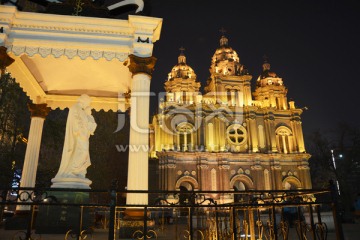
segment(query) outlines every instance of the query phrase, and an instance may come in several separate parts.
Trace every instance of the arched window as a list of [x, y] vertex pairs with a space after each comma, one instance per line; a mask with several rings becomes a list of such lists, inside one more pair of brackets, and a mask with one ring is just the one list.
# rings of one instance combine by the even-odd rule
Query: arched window
[[193, 125], [189, 123], [181, 123], [176, 127], [179, 150], [181, 151], [185, 151], [192, 150], [192, 133], [194, 129]]
[[284, 154], [290, 153], [292, 152], [292, 148], [293, 144], [292, 143], [293, 137], [292, 133], [290, 129], [284, 126], [280, 126], [282, 127], [277, 128], [276, 133], [276, 138], [277, 142], [278, 150], [280, 153], [286, 153]]

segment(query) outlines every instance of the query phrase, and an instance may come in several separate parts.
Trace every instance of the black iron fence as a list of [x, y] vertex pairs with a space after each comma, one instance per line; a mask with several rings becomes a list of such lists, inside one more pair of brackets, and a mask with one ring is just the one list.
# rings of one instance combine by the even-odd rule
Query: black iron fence
[[[335, 231], [337, 239], [343, 240], [343, 235], [336, 204], [336, 191], [331, 190], [304, 190], [220, 192], [214, 191], [181, 192], [147, 191], [119, 191], [115, 188], [109, 190], [59, 189], [13, 188], [1, 190], [0, 202], [1, 212], [1, 219], [5, 221], [5, 229], [20, 229], [14, 235], [14, 239], [41, 239], [41, 234], [47, 234], [54, 233], [63, 234], [64, 239], [89, 239], [98, 229], [106, 229], [106, 236], [102, 239], [198, 239], [214, 239], [218, 240], [229, 239], [269, 240], [276, 239], [327, 239], [329, 228]], [[138, 194], [149, 194], [149, 205], [126, 205], [124, 200], [127, 193]], [[10, 216], [13, 211], [15, 216]]]

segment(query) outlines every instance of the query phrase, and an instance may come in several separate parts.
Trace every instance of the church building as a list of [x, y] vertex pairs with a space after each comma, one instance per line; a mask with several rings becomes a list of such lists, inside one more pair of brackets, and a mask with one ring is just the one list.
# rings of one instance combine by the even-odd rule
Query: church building
[[[159, 189], [170, 191], [178, 190], [189, 191], [233, 191], [256, 190], [308, 189], [312, 188], [308, 163], [310, 156], [305, 150], [301, 119], [302, 109], [296, 107], [295, 102], [287, 98], [287, 89], [282, 78], [272, 71], [268, 60], [264, 59], [260, 76], [256, 80], [256, 86], [253, 92], [251, 88], [252, 77], [242, 63], [236, 51], [229, 46], [227, 37], [221, 36], [220, 45], [216, 50], [211, 60], [210, 76], [204, 88], [204, 93], [200, 93], [200, 84], [194, 71], [186, 62], [186, 56], [181, 52], [177, 63], [171, 70], [164, 85], [166, 93], [159, 103], [159, 111], [153, 118], [150, 126], [151, 132], [150, 136], [151, 158], [157, 160], [159, 164]], [[232, 194], [223, 195], [217, 199], [221, 204], [234, 201]]]

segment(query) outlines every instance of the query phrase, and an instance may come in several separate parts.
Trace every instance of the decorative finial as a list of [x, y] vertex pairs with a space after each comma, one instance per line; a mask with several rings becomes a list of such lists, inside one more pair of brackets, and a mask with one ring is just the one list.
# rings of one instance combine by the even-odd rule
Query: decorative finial
[[269, 61], [268, 62], [269, 59], [267, 55], [265, 53], [263, 56], [264, 63], [268, 63]]
[[264, 62], [262, 66], [263, 66], [263, 71], [270, 70], [270, 65], [268, 56], [265, 54], [264, 53], [263, 58]]
[[184, 55], [185, 48], [184, 47], [180, 47], [179, 49], [180, 51], [180, 55]]
[[228, 44], [228, 40], [225, 36], [226, 31], [223, 27], [219, 30], [222, 34], [222, 36], [220, 40], [220, 45], [221, 47], [229, 45]]
[[184, 47], [180, 47], [179, 50], [180, 50], [180, 54], [178, 58], [178, 62], [179, 64], [181, 63], [185, 63], [186, 65], [186, 58], [184, 54], [185, 49]]
[[220, 34], [221, 32], [223, 37], [227, 31], [226, 31], [223, 27], [219, 30]]

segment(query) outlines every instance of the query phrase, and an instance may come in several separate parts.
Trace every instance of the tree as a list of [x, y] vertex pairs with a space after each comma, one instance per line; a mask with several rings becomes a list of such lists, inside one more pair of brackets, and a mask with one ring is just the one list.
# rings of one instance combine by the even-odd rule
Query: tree
[[360, 191], [358, 184], [360, 181], [360, 131], [358, 127], [351, 126], [346, 123], [339, 123], [337, 127], [326, 135], [318, 131], [312, 134], [310, 141], [309, 151], [312, 155], [310, 161], [310, 165], [313, 187], [316, 188], [325, 188], [328, 184], [329, 180], [333, 180], [337, 182], [339, 186], [340, 195], [340, 199], [346, 213], [352, 210], [353, 203], [356, 196]]
[[14, 175], [14, 171], [22, 168], [25, 151], [26, 137], [29, 127], [29, 119], [30, 121], [29, 113], [27, 109], [27, 104], [29, 100], [25, 93], [22, 90], [9, 73], [2, 72], [0, 80], [0, 166], [2, 174], [0, 176], [0, 186], [8, 187], [11, 186]]

